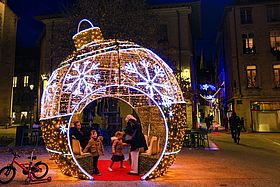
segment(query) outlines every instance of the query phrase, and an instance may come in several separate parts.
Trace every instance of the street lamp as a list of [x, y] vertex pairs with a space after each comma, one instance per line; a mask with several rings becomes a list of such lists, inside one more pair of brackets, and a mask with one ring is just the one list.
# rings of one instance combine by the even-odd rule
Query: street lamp
[[[34, 102], [33, 101], [31, 102], [30, 100], [29, 105], [29, 111], [30, 119], [29, 117], [30, 123], [30, 129], [32, 126], [31, 122], [32, 124], [32, 117], [34, 116], [32, 116], [34, 112], [33, 113], [34, 107]], [[32, 85], [31, 83], [29, 86], [31, 93], [33, 91], [34, 87], [33, 83]], [[32, 94], [32, 99], [34, 99], [34, 94]], [[30, 104], [31, 103], [33, 104]]]
[[34, 89], [34, 85], [32, 84], [30, 85], [29, 86], [31, 91]]

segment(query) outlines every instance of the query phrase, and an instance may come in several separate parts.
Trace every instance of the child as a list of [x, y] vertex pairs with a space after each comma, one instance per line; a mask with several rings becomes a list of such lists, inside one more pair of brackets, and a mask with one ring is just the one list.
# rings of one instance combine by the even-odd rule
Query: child
[[91, 149], [91, 151], [93, 158], [93, 174], [99, 175], [100, 176], [101, 174], [98, 169], [97, 164], [98, 166], [98, 160], [100, 155], [104, 155], [104, 148], [102, 142], [102, 138], [100, 135], [98, 138], [97, 132], [96, 130], [92, 130], [91, 133], [91, 137], [88, 143], [83, 152], [87, 153], [88, 149]]
[[108, 168], [109, 171], [113, 171], [112, 168], [113, 164], [116, 162], [120, 162], [120, 168], [125, 168], [125, 166], [123, 164], [124, 156], [122, 151], [123, 145], [127, 145], [126, 144], [122, 142], [122, 139], [123, 133], [119, 131], [118, 130], [115, 134], [115, 136], [111, 138], [112, 140], [112, 155], [111, 160], [112, 160], [111, 164]]

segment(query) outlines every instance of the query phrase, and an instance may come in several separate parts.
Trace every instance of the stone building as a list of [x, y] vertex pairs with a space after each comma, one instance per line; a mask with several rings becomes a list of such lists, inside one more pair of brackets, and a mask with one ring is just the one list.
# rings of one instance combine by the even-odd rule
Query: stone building
[[13, 108], [12, 106], [13, 114], [13, 119], [14, 123], [19, 124], [19, 123], [24, 124], [32, 124], [33, 122], [38, 120], [39, 113], [37, 105], [38, 104], [37, 97], [37, 92], [38, 88], [37, 88], [39, 76], [39, 51], [37, 48], [17, 48], [16, 53], [16, 59], [14, 73], [14, 80], [16, 80], [13, 85]]
[[5, 0], [1, 0], [0, 3], [0, 68], [0, 76], [1, 74], [0, 81], [0, 106], [1, 104], [0, 111], [0, 125], [9, 123], [12, 116], [12, 99], [11, 101], [12, 91], [13, 79], [15, 59], [16, 38], [17, 22], [17, 17], [13, 11], [8, 7]]
[[217, 67], [217, 84], [221, 84], [225, 80], [225, 87], [219, 97], [222, 104], [219, 106], [224, 109], [224, 114], [230, 115], [231, 111], [236, 111], [239, 116], [245, 118], [245, 126], [247, 130], [258, 132], [280, 132], [280, 60], [279, 56], [280, 48], [280, 2], [276, 0], [268, 0], [264, 1], [258, 0], [239, 0], [232, 6], [226, 8], [222, 27], [217, 39], [216, 61]]

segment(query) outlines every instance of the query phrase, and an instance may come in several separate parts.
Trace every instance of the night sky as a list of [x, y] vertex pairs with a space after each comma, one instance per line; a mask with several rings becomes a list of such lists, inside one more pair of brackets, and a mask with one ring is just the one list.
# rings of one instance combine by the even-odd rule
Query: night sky
[[[18, 47], [34, 47], [38, 46], [39, 38], [42, 33], [44, 25], [40, 22], [35, 19], [36, 16], [51, 14], [59, 13], [65, 5], [69, 4], [74, 0], [8, 0], [8, 3], [12, 10], [18, 15], [19, 19], [18, 24], [18, 28], [17, 43]], [[211, 58], [214, 43], [216, 34], [220, 23], [222, 18], [224, 6], [231, 4], [232, 0], [201, 0], [202, 22], [202, 30], [203, 36], [202, 41], [200, 44], [200, 48], [204, 48], [204, 52], [207, 58]], [[148, 0], [148, 3], [152, 5], [163, 4], [167, 4], [188, 2], [195, 1], [193, 0]]]

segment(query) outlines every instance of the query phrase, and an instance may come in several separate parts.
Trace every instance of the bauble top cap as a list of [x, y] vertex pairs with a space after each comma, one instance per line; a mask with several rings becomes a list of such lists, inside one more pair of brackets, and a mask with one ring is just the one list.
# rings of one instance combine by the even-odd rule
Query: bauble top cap
[[[88, 20], [87, 19], [83, 19], [79, 22], [77, 30], [77, 34], [76, 34], [71, 38], [75, 41], [74, 42], [76, 49], [80, 49], [84, 46], [90, 43], [97, 41], [104, 40], [102, 33], [99, 27], [94, 27], [92, 23]], [[80, 31], [80, 27], [82, 22], [85, 22], [89, 23], [91, 27], [87, 29]]]

